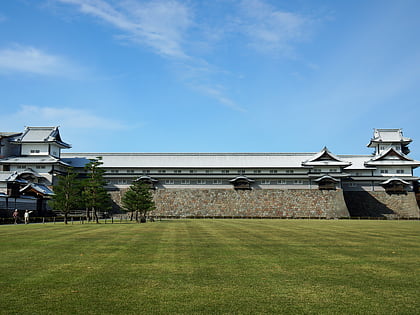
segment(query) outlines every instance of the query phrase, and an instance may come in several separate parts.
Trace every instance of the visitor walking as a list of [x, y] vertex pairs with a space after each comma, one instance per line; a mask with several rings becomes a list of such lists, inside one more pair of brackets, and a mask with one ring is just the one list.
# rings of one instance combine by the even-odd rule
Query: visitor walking
[[18, 217], [19, 213], [17, 209], [15, 209], [13, 213], [14, 223], [15, 224], [17, 224]]
[[28, 224], [29, 222], [29, 214], [33, 212], [31, 211], [26, 210], [24, 216], [24, 220], [25, 224]]

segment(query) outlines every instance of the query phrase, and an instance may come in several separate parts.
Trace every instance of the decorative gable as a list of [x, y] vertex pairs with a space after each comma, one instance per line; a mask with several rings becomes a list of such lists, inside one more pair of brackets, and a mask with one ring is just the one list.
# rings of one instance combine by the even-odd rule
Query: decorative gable
[[253, 183], [255, 181], [245, 176], [239, 176], [229, 181], [233, 184], [235, 190], [250, 190], [251, 188], [251, 183]]
[[365, 166], [392, 165], [397, 166], [401, 165], [414, 166], [418, 166], [420, 165], [420, 161], [417, 161], [410, 158], [404, 154], [398, 151], [393, 148], [389, 148], [381, 154], [378, 155], [373, 158], [365, 163]]
[[346, 167], [351, 165], [351, 162], [348, 162], [343, 160], [329, 151], [327, 147], [324, 147], [321, 151], [309, 159], [303, 162], [302, 161], [302, 166], [333, 166]]

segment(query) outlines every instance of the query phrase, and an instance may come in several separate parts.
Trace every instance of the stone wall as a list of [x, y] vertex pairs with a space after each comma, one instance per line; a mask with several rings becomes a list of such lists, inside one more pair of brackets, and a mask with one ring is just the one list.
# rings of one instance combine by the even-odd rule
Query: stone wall
[[395, 218], [399, 217], [408, 218], [420, 218], [420, 211], [417, 203], [415, 194], [412, 192], [408, 192], [405, 194], [389, 194], [384, 191], [345, 191], [344, 195], [347, 206], [351, 216], [358, 217], [382, 217]]
[[[156, 210], [150, 215], [165, 216], [188, 217], [302, 217], [319, 217], [324, 218], [349, 217], [342, 191], [299, 190], [295, 189], [291, 190], [253, 190], [237, 191], [229, 189], [162, 189], [154, 191], [154, 197], [156, 205]], [[117, 191], [112, 193], [114, 201], [119, 204], [123, 192]]]

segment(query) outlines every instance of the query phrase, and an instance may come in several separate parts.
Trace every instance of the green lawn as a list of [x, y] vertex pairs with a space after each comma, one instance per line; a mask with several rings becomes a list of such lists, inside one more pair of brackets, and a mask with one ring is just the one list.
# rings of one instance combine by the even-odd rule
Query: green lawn
[[39, 224], [0, 226], [0, 314], [271, 314], [419, 314], [420, 307], [420, 221], [278, 220], [174, 220], [142, 224], [91, 224], [87, 225]]

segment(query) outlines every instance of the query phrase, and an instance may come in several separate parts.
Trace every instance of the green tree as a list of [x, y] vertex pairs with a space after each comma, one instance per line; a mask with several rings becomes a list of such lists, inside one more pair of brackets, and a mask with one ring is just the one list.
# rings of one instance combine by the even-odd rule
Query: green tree
[[133, 182], [133, 183], [125, 193], [122, 198], [122, 205], [127, 211], [134, 212], [136, 221], [139, 222], [139, 213], [141, 216], [141, 221], [145, 220], [147, 212], [154, 210], [155, 206], [152, 194], [149, 185], [138, 180]]
[[102, 157], [98, 157], [95, 159], [91, 159], [89, 163], [85, 165], [86, 177], [87, 177], [83, 182], [83, 187], [82, 194], [86, 209], [87, 215], [88, 220], [90, 220], [90, 213], [92, 213], [95, 221], [99, 224], [98, 214], [97, 214], [99, 210], [105, 211], [111, 209], [111, 200], [109, 195], [105, 189], [106, 183], [103, 177], [105, 171], [99, 167], [103, 164]]
[[54, 194], [53, 198], [50, 202], [50, 206], [54, 209], [59, 210], [64, 213], [64, 223], [67, 224], [68, 222], [68, 215], [72, 209], [77, 209], [80, 204], [80, 190], [81, 192], [80, 180], [78, 180], [78, 174], [74, 173], [73, 169], [70, 168], [66, 175], [58, 175], [58, 183], [54, 187]]

